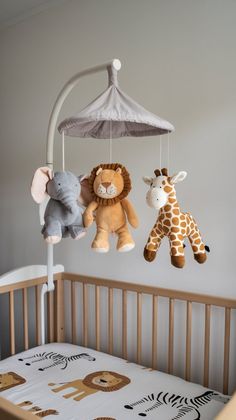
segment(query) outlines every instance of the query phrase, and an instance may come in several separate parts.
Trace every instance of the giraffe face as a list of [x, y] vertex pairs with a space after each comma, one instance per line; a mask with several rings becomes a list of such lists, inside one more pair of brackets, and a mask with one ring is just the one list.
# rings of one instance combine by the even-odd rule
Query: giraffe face
[[148, 205], [153, 208], [159, 210], [167, 204], [171, 196], [175, 196], [175, 189], [174, 184], [181, 181], [186, 178], [187, 172], [182, 171], [177, 174], [171, 177], [160, 175], [154, 178], [148, 177], [143, 177], [144, 182], [150, 187], [146, 195], [146, 200]]

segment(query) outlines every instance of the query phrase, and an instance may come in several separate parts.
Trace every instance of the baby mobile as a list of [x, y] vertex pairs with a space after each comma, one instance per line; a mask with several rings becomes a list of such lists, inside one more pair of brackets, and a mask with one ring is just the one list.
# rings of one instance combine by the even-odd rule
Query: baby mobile
[[[108, 86], [106, 90], [75, 116], [63, 120], [59, 125], [58, 129], [62, 137], [62, 171], [53, 173], [52, 162], [47, 166], [38, 168], [34, 175], [31, 187], [31, 192], [34, 200], [38, 203], [42, 203], [49, 198], [44, 215], [44, 224], [42, 231], [44, 238], [48, 244], [56, 244], [63, 238], [69, 236], [76, 240], [82, 238], [86, 233], [87, 228], [95, 221], [96, 225], [96, 235], [91, 246], [94, 251], [104, 253], [109, 252], [109, 236], [112, 232], [117, 234], [117, 249], [120, 253], [132, 250], [135, 244], [129, 229], [128, 223], [134, 228], [138, 228], [138, 219], [135, 210], [128, 197], [132, 187], [129, 173], [123, 164], [112, 162], [112, 139], [128, 136], [139, 137], [168, 134], [168, 151], [169, 149], [169, 134], [175, 129], [170, 123], [149, 112], [123, 92], [118, 85], [117, 72], [121, 66], [119, 60], [114, 60], [108, 65], [91, 69], [83, 74], [88, 74], [107, 69], [108, 73]], [[170, 244], [171, 261], [174, 266], [180, 268], [184, 267], [184, 237], [189, 238], [194, 254], [194, 258], [200, 263], [205, 262], [208, 248], [203, 243], [196, 223], [190, 213], [182, 213], [176, 197], [175, 184], [183, 180], [186, 176], [186, 172], [181, 172], [171, 177], [165, 168], [154, 170], [155, 177], [143, 177], [144, 182], [149, 186], [147, 197], [147, 204], [158, 211], [158, 216], [144, 249], [144, 258], [149, 262], [153, 261], [164, 236], [168, 237]], [[77, 176], [69, 171], [65, 170], [65, 136], [85, 138], [109, 139], [109, 150], [110, 158], [108, 163], [100, 163], [91, 171], [90, 176], [84, 175]], [[68, 92], [74, 87], [68, 83]], [[160, 161], [161, 159], [161, 136], [160, 138]]]

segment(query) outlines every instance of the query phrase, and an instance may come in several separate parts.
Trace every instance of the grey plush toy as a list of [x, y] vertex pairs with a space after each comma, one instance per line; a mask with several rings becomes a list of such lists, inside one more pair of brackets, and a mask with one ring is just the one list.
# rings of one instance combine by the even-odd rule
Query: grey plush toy
[[44, 217], [45, 224], [44, 225], [42, 231], [44, 238], [48, 243], [58, 243], [62, 237], [70, 236], [74, 239], [79, 239], [86, 234], [86, 230], [84, 227], [82, 215], [84, 211], [83, 205], [87, 205], [90, 200], [86, 176], [77, 177], [72, 173], [68, 171], [58, 172], [53, 173], [48, 167], [42, 167], [37, 169], [32, 180], [31, 191], [32, 197], [38, 204], [42, 203], [47, 196], [50, 196], [45, 212]]

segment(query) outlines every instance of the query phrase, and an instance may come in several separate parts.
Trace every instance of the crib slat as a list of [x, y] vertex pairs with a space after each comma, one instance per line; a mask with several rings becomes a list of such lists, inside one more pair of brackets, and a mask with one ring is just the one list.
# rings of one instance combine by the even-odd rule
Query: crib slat
[[96, 336], [96, 350], [99, 351], [100, 349], [100, 286], [96, 286], [95, 289], [95, 314]]
[[137, 363], [140, 364], [141, 364], [142, 351], [142, 295], [141, 293], [137, 293]]
[[125, 359], [127, 359], [127, 292], [128, 291], [124, 290], [122, 292], [122, 357]]
[[14, 355], [15, 353], [15, 329], [14, 310], [14, 291], [10, 291], [9, 294], [9, 308], [10, 326], [10, 349], [11, 355]]
[[230, 343], [230, 331], [231, 313], [231, 309], [229, 308], [225, 308], [225, 326], [224, 345], [224, 360], [223, 379], [223, 392], [224, 394], [228, 394], [229, 371], [229, 363]]
[[60, 343], [60, 342], [64, 342], [65, 338], [65, 334], [64, 321], [65, 323], [64, 314], [64, 282], [60, 279], [55, 282], [56, 284], [54, 295], [55, 299], [55, 303], [54, 312], [55, 316], [54, 321], [56, 337], [56, 341]]
[[210, 342], [210, 323], [211, 309], [211, 305], [207, 304], [206, 306], [205, 304], [205, 332], [204, 351], [204, 376], [203, 383], [205, 387], [208, 387], [209, 381], [209, 362]]
[[108, 291], [108, 350], [111, 355], [113, 352], [113, 288], [109, 288]]
[[28, 350], [29, 346], [28, 329], [28, 303], [27, 288], [23, 288], [22, 290], [23, 306], [23, 320], [24, 338], [24, 349], [27, 350]]
[[54, 341], [54, 317], [53, 312], [54, 314], [53, 301], [53, 291], [51, 291], [47, 293], [47, 328], [48, 342], [51, 343]]
[[72, 343], [75, 344], [76, 344], [76, 292], [75, 288], [76, 284], [75, 282], [71, 281], [71, 331]]
[[88, 344], [88, 301], [87, 290], [87, 286], [84, 282], [83, 285], [83, 344], [86, 348]]
[[40, 345], [41, 343], [41, 319], [40, 314], [41, 310], [40, 305], [40, 287], [42, 287], [38, 285], [36, 286], [35, 287], [35, 302], [36, 320], [36, 341], [37, 345]]
[[187, 308], [186, 327], [186, 352], [185, 371], [185, 380], [190, 381], [191, 375], [191, 347], [192, 327], [192, 302], [188, 301], [187, 301]]
[[152, 297], [152, 367], [153, 369], [157, 369], [157, 307], [158, 297], [154, 295]]
[[191, 375], [191, 353], [192, 325], [192, 302], [187, 301], [187, 309], [186, 328], [186, 346], [185, 365], [185, 379], [186, 381], [190, 381]]
[[173, 346], [174, 342], [174, 299], [170, 298], [169, 301], [169, 329], [168, 348], [168, 373], [171, 374], [173, 373], [173, 358], [174, 350]]

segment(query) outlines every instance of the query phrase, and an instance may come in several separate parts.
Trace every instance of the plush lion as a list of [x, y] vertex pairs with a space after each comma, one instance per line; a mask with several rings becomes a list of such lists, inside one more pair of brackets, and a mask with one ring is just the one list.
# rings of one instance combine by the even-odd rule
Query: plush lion
[[[87, 375], [84, 379], [77, 379], [70, 382], [64, 384], [58, 387], [51, 390], [56, 393], [69, 389], [73, 388], [75, 390], [62, 396], [65, 398], [69, 398], [73, 396], [75, 401], [79, 401], [82, 399], [99, 391], [108, 392], [118, 391], [119, 390], [130, 383], [130, 379], [127, 377], [118, 373], [109, 371], [98, 371]], [[54, 386], [54, 383], [49, 383], [48, 386]]]
[[90, 191], [93, 197], [93, 201], [88, 206], [83, 215], [85, 228], [90, 226], [94, 219], [93, 212], [96, 211], [95, 219], [97, 226], [97, 233], [91, 247], [98, 252], [108, 252], [109, 248], [109, 233], [115, 233], [118, 235], [117, 250], [121, 252], [129, 251], [134, 248], [135, 244], [128, 229], [127, 219], [132, 227], [137, 228], [138, 224], [138, 219], [134, 209], [127, 197], [131, 189], [131, 180], [128, 172], [123, 165], [116, 163], [110, 164], [102, 164], [93, 169], [89, 179]]

